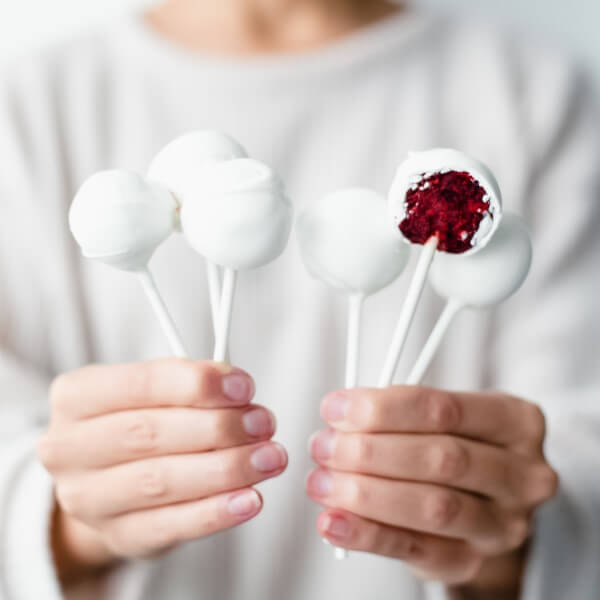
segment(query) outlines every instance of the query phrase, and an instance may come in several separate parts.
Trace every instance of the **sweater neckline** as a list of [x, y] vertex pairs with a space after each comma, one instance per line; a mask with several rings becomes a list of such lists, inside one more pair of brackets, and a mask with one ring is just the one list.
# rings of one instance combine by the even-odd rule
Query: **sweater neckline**
[[[244, 57], [191, 50], [177, 44], [162, 36], [146, 22], [142, 12], [130, 13], [121, 24], [124, 30], [120, 40], [128, 46], [127, 55], [138, 54], [154, 68], [164, 67], [169, 70], [186, 71], [191, 75], [195, 72], [201, 72], [204, 77], [214, 74], [221, 81], [226, 78], [243, 81], [250, 79], [274, 80], [299, 79], [313, 75], [321, 77], [334, 71], [355, 70], [367, 63], [380, 59], [389, 52], [396, 52], [426, 32], [436, 20], [431, 14], [410, 8], [363, 27], [343, 37], [313, 49], [296, 53], [262, 54]], [[117, 41], [114, 37], [109, 43]]]

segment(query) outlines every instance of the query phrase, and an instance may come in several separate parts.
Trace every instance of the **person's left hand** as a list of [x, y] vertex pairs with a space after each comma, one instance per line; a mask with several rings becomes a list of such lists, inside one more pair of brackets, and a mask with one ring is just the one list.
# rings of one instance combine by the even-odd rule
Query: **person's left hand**
[[328, 508], [319, 515], [317, 526], [319, 533], [336, 546], [398, 558], [406, 562], [421, 577], [456, 585], [474, 581], [486, 563], [512, 553], [523, 545], [529, 537], [533, 510], [554, 495], [558, 485], [557, 475], [544, 459], [545, 419], [537, 405], [500, 393], [457, 393], [419, 387], [397, 386], [385, 389], [359, 389], [334, 392], [323, 399], [321, 415], [331, 428], [314, 434], [310, 444], [311, 454], [319, 466], [307, 477], [308, 496]]

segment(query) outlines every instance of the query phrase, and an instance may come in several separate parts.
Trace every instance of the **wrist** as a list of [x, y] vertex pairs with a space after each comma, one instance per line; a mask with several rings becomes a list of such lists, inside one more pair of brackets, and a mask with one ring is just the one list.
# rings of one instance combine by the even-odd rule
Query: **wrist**
[[100, 539], [95, 531], [83, 523], [68, 516], [56, 502], [52, 517], [51, 534], [51, 549], [58, 578], [63, 586], [67, 586], [97, 574], [117, 562], [117, 558]]

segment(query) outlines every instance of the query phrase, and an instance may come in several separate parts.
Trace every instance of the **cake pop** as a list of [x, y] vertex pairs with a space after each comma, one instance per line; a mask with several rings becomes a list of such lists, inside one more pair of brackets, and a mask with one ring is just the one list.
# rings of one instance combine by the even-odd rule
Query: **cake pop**
[[296, 224], [296, 233], [304, 263], [309, 273], [315, 278], [347, 294], [349, 299], [349, 326], [346, 386], [350, 388], [356, 386], [358, 357], [358, 345], [361, 309], [365, 297], [377, 292], [393, 282], [403, 272], [408, 259], [409, 249], [396, 234], [388, 219], [384, 198], [370, 189], [352, 188], [335, 192], [308, 207], [300, 214]]
[[409, 243], [423, 246], [394, 334], [379, 380], [380, 388], [391, 384], [404, 345], [436, 251], [443, 253], [470, 255], [484, 248], [496, 231], [501, 219], [501, 195], [499, 187], [491, 171], [483, 164], [458, 151], [450, 149], [435, 149], [424, 152], [411, 153], [406, 161], [400, 165], [389, 193], [389, 211], [400, 235]]
[[[393, 282], [403, 271], [408, 260], [409, 248], [396, 234], [388, 218], [385, 199], [373, 191], [367, 189], [353, 188], [334, 192], [303, 211], [296, 222], [296, 233], [304, 263], [311, 276], [348, 295], [348, 323], [346, 351], [345, 388], [354, 388], [358, 383], [358, 372], [362, 310], [365, 297], [377, 292]], [[335, 557], [341, 560], [347, 556], [347, 551], [337, 547]]]
[[183, 195], [181, 214], [182, 229], [190, 245], [210, 262], [224, 267], [223, 286], [219, 310], [214, 358], [218, 361], [223, 361], [226, 355], [233, 299], [235, 291], [237, 270], [259, 267], [271, 262], [283, 252], [290, 234], [293, 209], [284, 192], [282, 183], [269, 166], [252, 159], [240, 158], [206, 165], [199, 170], [197, 181]]
[[85, 257], [105, 263], [115, 268], [136, 273], [153, 308], [175, 355], [182, 356], [186, 354], [180, 337], [156, 286], [155, 282], [148, 268], [148, 263], [157, 247], [173, 232], [176, 220], [176, 201], [168, 190], [157, 184], [153, 185], [137, 174], [122, 170], [110, 170], [94, 174], [84, 182], [73, 200], [69, 214], [70, 228]]
[[[220, 132], [209, 130], [199, 130], [182, 135], [171, 142], [160, 151], [152, 161], [148, 170], [148, 178], [164, 185], [172, 191], [181, 207], [183, 195], [196, 185], [199, 169], [206, 164], [246, 157], [246, 150], [234, 139]], [[218, 266], [210, 261], [206, 261], [207, 276], [210, 302], [213, 325], [216, 331], [221, 282], [221, 278]]]
[[530, 235], [522, 219], [514, 214], [505, 214], [494, 236], [483, 250], [474, 255], [455, 256], [447, 254], [440, 255], [433, 264], [429, 278], [431, 285], [438, 294], [448, 301], [407, 380], [408, 385], [418, 385], [425, 373], [451, 322], [458, 312], [466, 307], [483, 308], [503, 302], [519, 290], [528, 275], [532, 258], [532, 248]]

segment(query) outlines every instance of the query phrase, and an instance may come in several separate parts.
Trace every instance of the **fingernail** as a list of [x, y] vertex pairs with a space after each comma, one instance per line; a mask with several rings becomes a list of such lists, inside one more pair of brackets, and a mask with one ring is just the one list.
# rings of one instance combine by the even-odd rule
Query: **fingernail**
[[251, 377], [242, 371], [234, 371], [222, 377], [222, 391], [225, 396], [232, 401], [238, 404], [242, 404], [249, 403], [254, 395], [254, 383]]
[[246, 517], [252, 515], [260, 508], [261, 502], [257, 493], [253, 490], [247, 490], [234, 495], [230, 497], [227, 503], [227, 509], [230, 514], [239, 517]]
[[346, 519], [340, 516], [334, 516], [328, 515], [325, 520], [324, 527], [327, 534], [341, 540], [349, 538], [351, 533], [351, 525]]
[[350, 401], [345, 391], [338, 391], [330, 394], [325, 397], [322, 403], [321, 411], [321, 415], [324, 420], [328, 422], [335, 422], [344, 420], [347, 414]]
[[259, 472], [271, 472], [279, 469], [285, 465], [287, 460], [287, 455], [284, 449], [278, 444], [268, 444], [255, 451], [251, 456], [250, 461], [252, 466]]
[[314, 433], [310, 441], [310, 451], [313, 458], [319, 461], [324, 461], [329, 459], [333, 455], [336, 439], [335, 433], [331, 430], [324, 430]]
[[307, 486], [310, 492], [318, 496], [326, 496], [330, 495], [333, 487], [332, 475], [327, 471], [320, 469], [317, 470], [312, 472], [307, 481]]
[[274, 432], [275, 426], [273, 415], [268, 411], [262, 408], [257, 408], [245, 413], [242, 418], [242, 424], [244, 429], [250, 436], [261, 437], [270, 434]]

